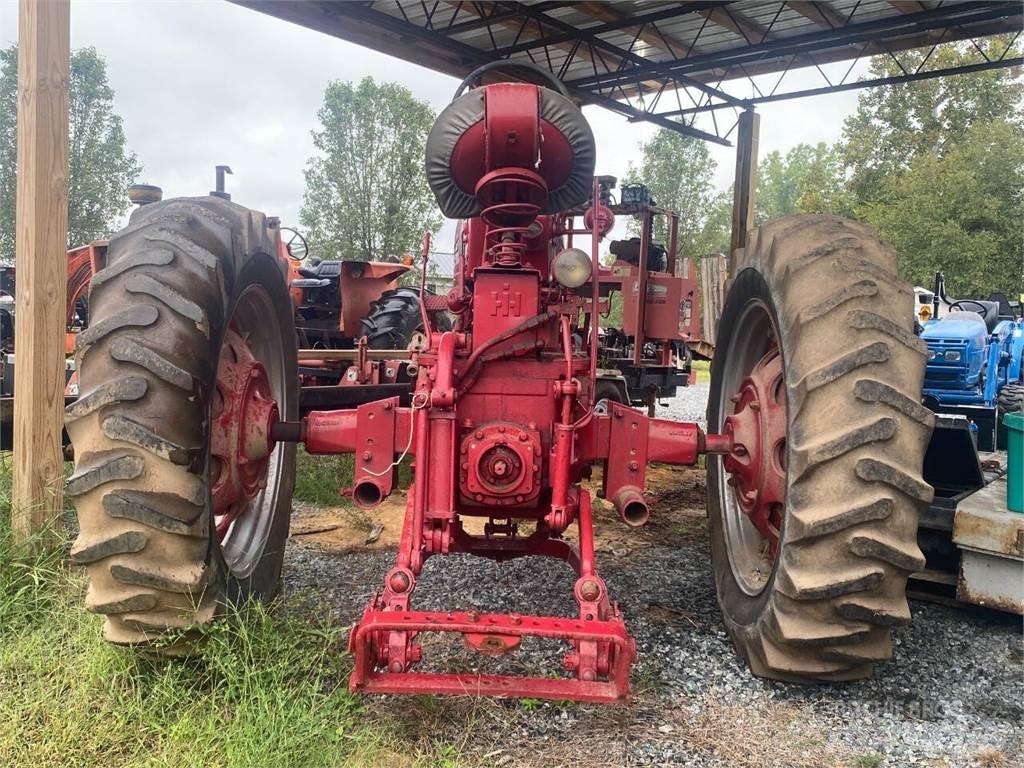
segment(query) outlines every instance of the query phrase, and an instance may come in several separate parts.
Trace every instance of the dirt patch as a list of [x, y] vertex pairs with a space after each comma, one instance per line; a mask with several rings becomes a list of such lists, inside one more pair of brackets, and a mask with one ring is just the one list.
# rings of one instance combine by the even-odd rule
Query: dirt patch
[[[612, 504], [604, 499], [594, 498], [595, 546], [598, 551], [618, 557], [626, 556], [655, 544], [673, 546], [685, 541], [703, 540], [706, 536], [706, 512], [705, 508], [706, 482], [704, 470], [693, 467], [676, 467], [657, 465], [648, 468], [646, 494], [651, 513], [649, 522], [640, 529], [628, 528], [620, 519]], [[587, 485], [594, 496], [600, 487], [600, 471], [596, 471], [594, 479]]]
[[[594, 497], [595, 548], [600, 552], [622, 558], [657, 543], [666, 545], [703, 538], [707, 532], [704, 505], [705, 487], [704, 472], [696, 468], [657, 466], [648, 470], [648, 497], [651, 508], [651, 520], [644, 528], [632, 529], [622, 523], [611, 502], [595, 497], [600, 485], [600, 472], [586, 485]], [[374, 510], [361, 510], [351, 505], [327, 507], [296, 503], [291, 524], [291, 536], [326, 553], [342, 554], [360, 551], [373, 551], [397, 548], [401, 534], [406, 504], [406, 492], [396, 491]], [[463, 517], [463, 524], [468, 532], [479, 535], [483, 532], [484, 518]], [[566, 540], [577, 541], [576, 527], [572, 526], [566, 533]], [[520, 524], [521, 532], [533, 525], [525, 520]]]
[[[684, 739], [694, 752], [708, 758], [713, 757], [734, 768], [760, 768], [764, 766], [786, 766], [790, 768], [821, 768], [827, 766], [849, 766], [851, 756], [849, 751], [829, 741], [826, 726], [816, 720], [812, 711], [806, 707], [768, 701], [737, 704], [728, 703], [713, 691], [693, 711], [675, 710], [673, 721], [668, 724], [672, 729], [666, 735]], [[663, 725], [659, 733], [666, 731]]]
[[291, 521], [290, 536], [327, 554], [344, 554], [360, 551], [370, 551], [396, 549], [401, 535], [405, 509], [405, 492], [400, 492], [389, 497], [378, 507], [367, 512], [353, 506], [343, 507], [318, 507], [310, 505], [296, 504]]

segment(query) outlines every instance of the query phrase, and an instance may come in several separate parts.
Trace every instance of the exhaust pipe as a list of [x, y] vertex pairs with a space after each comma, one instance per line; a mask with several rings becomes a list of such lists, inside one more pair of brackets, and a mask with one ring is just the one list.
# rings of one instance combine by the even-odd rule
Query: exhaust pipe
[[613, 499], [613, 503], [622, 520], [627, 526], [635, 528], [643, 526], [648, 522], [650, 515], [648, 506], [640, 489], [634, 486], [624, 486], [618, 490]]
[[362, 509], [371, 509], [379, 506], [388, 495], [377, 483], [371, 480], [360, 480], [354, 487], [352, 493], [352, 497], [355, 504]]

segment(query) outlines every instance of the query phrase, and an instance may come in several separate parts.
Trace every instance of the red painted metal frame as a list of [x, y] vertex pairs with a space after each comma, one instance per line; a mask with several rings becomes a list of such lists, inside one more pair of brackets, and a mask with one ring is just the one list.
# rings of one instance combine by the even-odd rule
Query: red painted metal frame
[[[409, 612], [388, 614], [368, 608], [352, 634], [349, 649], [355, 653], [355, 668], [350, 679], [350, 690], [374, 693], [409, 693], [511, 697], [523, 697], [603, 703], [619, 702], [627, 699], [629, 669], [635, 657], [635, 646], [620, 618], [613, 621], [589, 621], [536, 616], [493, 614], [480, 615], [461, 612]], [[614, 644], [614, 662], [606, 680], [558, 679], [547, 677], [521, 677], [490, 675], [374, 672], [369, 638], [374, 633], [392, 632], [442, 632], [563, 639], [575, 644]]]
[[773, 560], [778, 551], [786, 489], [786, 461], [787, 407], [784, 389], [782, 356], [775, 345], [758, 361], [732, 398], [733, 413], [726, 418], [724, 430], [733, 439], [733, 448], [724, 460], [724, 467], [731, 475], [730, 480], [738, 505], [769, 544], [769, 553]]
[[269, 458], [274, 446], [271, 436], [272, 425], [279, 420], [277, 404], [273, 399], [265, 368], [253, 355], [242, 335], [232, 326], [226, 332], [220, 354], [216, 382], [217, 398], [211, 426], [211, 456], [216, 462], [211, 489], [216, 535], [222, 541], [235, 521], [248, 512], [250, 502], [266, 484]]
[[[466, 140], [479, 143], [480, 156], [460, 155], [460, 184], [472, 182], [483, 215], [463, 224], [455, 286], [446, 303], [458, 316], [455, 331], [428, 332], [425, 347], [411, 355], [418, 372], [411, 407], [400, 407], [397, 398], [370, 403], [352, 411], [314, 412], [287, 430], [313, 453], [355, 453], [355, 500], [365, 507], [379, 502], [393, 489], [394, 467], [405, 455], [416, 458], [396, 560], [349, 638], [356, 663], [349, 682], [352, 690], [391, 693], [430, 693], [517, 696], [598, 702], [621, 702], [629, 697], [629, 671], [636, 648], [596, 566], [591, 496], [580, 485], [593, 463], [603, 464], [603, 492], [630, 525], [642, 524], [648, 514], [644, 491], [647, 463], [695, 464], [701, 452], [727, 453], [733, 448], [730, 435], [706, 436], [696, 424], [654, 419], [615, 403], [604, 413], [595, 408], [601, 278], [598, 247], [610, 224], [612, 212], [596, 207], [583, 214], [589, 230], [566, 229], [566, 215], [544, 216], [550, 160], [560, 155], [557, 142], [540, 142], [537, 92], [534, 86], [486, 87], [487, 130]], [[501, 561], [533, 554], [563, 559], [578, 575], [572, 592], [579, 609], [575, 618], [415, 611], [411, 605], [418, 578], [426, 558], [460, 551]], [[470, 649], [492, 656], [516, 649], [525, 635], [566, 642], [563, 678], [421, 673], [413, 670], [424, 655], [417, 636], [424, 633], [459, 634]], [[563, 287], [550, 277], [550, 262], [569, 232], [589, 235], [592, 279], [577, 290]], [[484, 534], [470, 534], [462, 525], [468, 517], [485, 517]], [[561, 537], [575, 523], [578, 547]], [[646, 283], [646, 267], [640, 267], [640, 288]], [[591, 200], [600, 200], [596, 178]], [[642, 305], [636, 323], [643, 329]]]

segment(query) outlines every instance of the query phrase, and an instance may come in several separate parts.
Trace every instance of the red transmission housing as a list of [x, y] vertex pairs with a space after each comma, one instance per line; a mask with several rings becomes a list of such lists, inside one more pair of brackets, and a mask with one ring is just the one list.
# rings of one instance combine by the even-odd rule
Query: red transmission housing
[[[698, 426], [649, 418], [626, 406], [597, 409], [594, 402], [599, 303], [598, 241], [611, 228], [607, 209], [591, 210], [583, 229], [575, 229], [570, 210], [590, 206], [596, 198], [593, 135], [578, 108], [565, 96], [537, 85], [500, 83], [473, 90], [456, 99], [440, 114], [427, 143], [427, 176], [444, 215], [465, 219], [459, 229], [455, 286], [446, 302], [457, 318], [453, 331], [429, 331], [429, 346], [412, 356], [418, 372], [411, 408], [400, 407], [397, 398], [365, 405], [353, 411], [313, 412], [304, 421], [300, 434], [310, 452], [355, 453], [355, 500], [366, 507], [379, 502], [394, 486], [396, 464], [407, 454], [415, 455], [415, 469], [397, 561], [349, 638], [356, 663], [349, 683], [353, 690], [399, 693], [482, 694], [616, 702], [629, 696], [628, 672], [635, 655], [633, 642], [595, 566], [590, 494], [579, 485], [595, 463], [604, 464], [603, 492], [629, 524], [642, 524], [648, 514], [643, 492], [647, 461], [693, 464], [706, 442]], [[500, 560], [541, 554], [565, 560], [577, 573], [574, 594], [580, 613], [573, 618], [414, 611], [409, 602], [426, 557], [460, 551]], [[423, 652], [415, 638], [423, 632], [457, 632], [472, 649], [492, 655], [515, 649], [525, 634], [567, 641], [563, 678], [414, 672]], [[570, 235], [589, 235], [591, 281], [569, 288], [553, 280], [552, 262]], [[578, 527], [578, 547], [561, 537], [573, 523]], [[717, 440], [715, 450], [728, 450], [728, 441]]]

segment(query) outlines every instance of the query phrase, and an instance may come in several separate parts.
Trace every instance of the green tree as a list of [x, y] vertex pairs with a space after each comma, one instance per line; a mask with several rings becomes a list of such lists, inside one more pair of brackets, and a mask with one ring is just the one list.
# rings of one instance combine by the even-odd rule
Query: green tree
[[823, 143], [812, 145], [801, 143], [790, 149], [784, 156], [777, 150], [771, 152], [760, 161], [758, 169], [755, 219], [757, 224], [795, 212], [847, 215], [852, 214], [852, 200], [846, 188], [842, 163], [836, 149]]
[[442, 221], [422, 170], [426, 138], [435, 117], [428, 105], [415, 99], [410, 91], [394, 83], [377, 83], [369, 76], [357, 84], [335, 81], [328, 84], [318, 116], [321, 127], [312, 134], [317, 153], [309, 160], [305, 174], [306, 188], [300, 219], [309, 232], [315, 248], [338, 258], [378, 260], [418, 251], [424, 230], [437, 231]]
[[[661, 129], [650, 140], [640, 146], [642, 156], [639, 168], [630, 164], [624, 183], [644, 183], [659, 206], [672, 209], [679, 213], [678, 236], [678, 251], [681, 256], [700, 257], [719, 249], [720, 233], [708, 225], [714, 220], [712, 215], [719, 197], [714, 188], [713, 177], [716, 165], [705, 142], [670, 130]], [[655, 219], [655, 241], [668, 243], [668, 223], [663, 216]]]
[[[975, 73], [862, 90], [857, 111], [845, 121], [839, 153], [850, 174], [849, 189], [860, 203], [876, 199], [887, 179], [906, 170], [915, 157], [930, 153], [941, 154], [958, 144], [973, 124], [993, 120], [1004, 120], [1017, 125], [1022, 123], [1022, 85], [1018, 71], [1005, 67]], [[929, 56], [928, 68], [943, 68], [983, 62], [982, 53], [969, 42], [939, 47], [932, 53], [922, 49], [900, 53], [900, 59], [906, 69], [913, 72]], [[870, 72], [872, 77], [896, 76], [904, 73], [891, 56], [876, 56], [871, 59]], [[1010, 40], [1000, 37], [987, 40], [980, 44], [987, 55], [998, 57], [1005, 49]]]
[[729, 190], [717, 192], [713, 198], [699, 241], [702, 249], [699, 253], [700, 257], [716, 254], [728, 254], [731, 247], [731, 239], [734, 191], [731, 184]]
[[[141, 168], [134, 153], [127, 151], [122, 119], [114, 110], [114, 93], [108, 82], [105, 60], [91, 47], [74, 50], [71, 59], [69, 134], [69, 154], [68, 245], [73, 246], [83, 244], [109, 234], [130, 205], [125, 190], [138, 178]], [[17, 46], [0, 50], [0, 261], [13, 261], [15, 248], [17, 68]]]
[[951, 295], [983, 296], [996, 289], [1015, 296], [1024, 287], [1024, 132], [1019, 123], [997, 120], [980, 122], [966, 129], [957, 142], [941, 153], [937, 148], [918, 155], [904, 172], [883, 178], [876, 200], [862, 206], [861, 213], [897, 251], [903, 276], [915, 284], [929, 286], [935, 271], [944, 271]]

